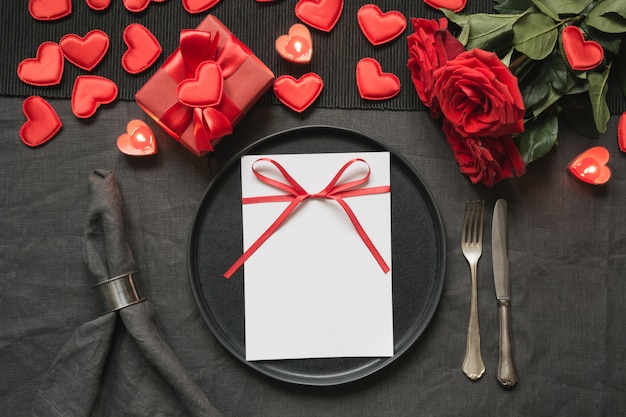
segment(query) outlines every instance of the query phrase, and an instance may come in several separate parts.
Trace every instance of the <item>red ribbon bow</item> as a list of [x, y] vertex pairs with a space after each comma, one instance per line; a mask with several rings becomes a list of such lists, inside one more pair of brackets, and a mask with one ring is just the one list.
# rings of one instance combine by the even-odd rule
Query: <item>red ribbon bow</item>
[[[318, 193], [310, 194], [292, 178], [286, 170], [275, 160], [268, 158], [259, 158], [252, 165], [252, 171], [258, 179], [265, 183], [288, 193], [287, 195], [282, 195], [247, 197], [242, 198], [242, 204], [251, 204], [269, 202], [286, 202], [290, 203], [274, 222], [270, 226], [242, 255], [224, 274], [224, 278], [230, 278], [261, 245], [274, 233], [300, 203], [310, 198], [320, 198], [331, 199], [339, 203], [350, 219], [359, 235], [378, 263], [385, 274], [391, 270], [363, 228], [353, 211], [343, 199], [347, 197], [386, 193], [390, 191], [390, 185], [364, 188], [356, 188], [369, 180], [371, 170], [366, 161], [360, 158], [354, 158], [343, 165], [334, 177], [324, 189]], [[363, 162], [367, 167], [367, 173], [362, 177], [354, 181], [339, 183], [341, 176], [351, 165], [358, 162]], [[254, 165], [261, 161], [265, 161], [274, 165], [278, 170], [287, 183], [267, 177], [256, 170]]]
[[[238, 41], [230, 37], [223, 46], [219, 49], [220, 34], [199, 30], [181, 30], [179, 53], [174, 54], [164, 63], [163, 68], [171, 78], [179, 84], [194, 77], [197, 69], [203, 63], [209, 61], [215, 62], [220, 68], [223, 80], [231, 76], [244, 62], [248, 57], [246, 50]], [[213, 151], [212, 141], [232, 133], [233, 127], [230, 121], [242, 111], [224, 94], [218, 104], [208, 107], [194, 107], [178, 102], [173, 105], [161, 116], [160, 120], [170, 131], [175, 137], [180, 137], [192, 121], [198, 151]]]

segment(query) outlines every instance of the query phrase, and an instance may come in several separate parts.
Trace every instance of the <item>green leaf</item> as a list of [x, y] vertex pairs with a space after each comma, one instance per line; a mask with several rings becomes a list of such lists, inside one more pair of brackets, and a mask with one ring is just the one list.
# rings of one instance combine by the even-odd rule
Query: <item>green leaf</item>
[[559, 20], [559, 16], [557, 12], [553, 9], [552, 8], [548, 1], [544, 0], [532, 0], [532, 1], [537, 8], [546, 15], [556, 21]]
[[495, 0], [494, 10], [501, 14], [514, 14], [521, 13], [530, 9], [533, 5], [532, 0]]
[[608, 79], [610, 71], [610, 67], [608, 67], [604, 73], [592, 72], [588, 72], [589, 90], [589, 97], [591, 101], [592, 109], [596, 128], [600, 133], [604, 133], [607, 128], [607, 124], [610, 117], [610, 111], [606, 102], [606, 96], [608, 89]]
[[495, 52], [500, 56], [506, 54], [509, 50], [513, 35], [513, 24], [525, 13], [512, 15], [506, 14], [488, 14], [480, 13], [468, 15], [463, 15], [457, 14], [445, 9], [441, 9], [445, 16], [451, 21], [462, 28], [463, 40], [466, 40], [465, 47], [469, 49], [477, 48]]
[[576, 15], [581, 13], [588, 5], [592, 3], [592, 0], [533, 0], [533, 2], [538, 8], [549, 16], [554, 17], [549, 13], [545, 11], [548, 10], [557, 15], [556, 21], [558, 19], [558, 15]]
[[623, 0], [602, 0], [597, 3], [590, 11], [586, 19], [588, 25], [606, 33], [622, 33], [626, 32], [626, 2]]
[[529, 13], [520, 18], [513, 26], [514, 36], [514, 45], [516, 49], [530, 58], [536, 60], [541, 60], [547, 57], [554, 49], [558, 36], [558, 24], [551, 18], [541, 13]]
[[525, 132], [519, 139], [518, 147], [523, 158], [527, 165], [547, 154], [558, 141], [558, 119], [557, 112], [550, 112], [541, 117], [527, 121], [525, 125]]

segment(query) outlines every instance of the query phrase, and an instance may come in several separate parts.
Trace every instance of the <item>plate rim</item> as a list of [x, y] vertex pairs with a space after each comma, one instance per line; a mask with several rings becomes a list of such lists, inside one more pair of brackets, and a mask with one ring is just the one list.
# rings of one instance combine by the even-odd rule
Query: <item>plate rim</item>
[[[375, 373], [395, 361], [407, 351], [423, 333], [432, 320], [440, 302], [445, 279], [446, 261], [446, 246], [445, 231], [441, 215], [430, 190], [413, 165], [402, 155], [390, 146], [356, 130], [328, 125], [307, 125], [283, 130], [267, 135], [246, 146], [229, 159], [209, 183], [195, 212], [188, 239], [187, 258], [188, 274], [196, 305], [211, 333], [226, 350], [241, 362], [260, 373], [277, 380], [291, 384], [313, 386], [335, 386], [360, 380]], [[230, 169], [244, 156], [263, 144], [284, 136], [288, 136], [304, 131], [314, 131], [316, 130], [331, 131], [335, 134], [346, 134], [362, 138], [389, 153], [415, 178], [428, 202], [429, 209], [438, 240], [437, 250], [439, 257], [436, 285], [431, 296], [431, 301], [420, 328], [413, 332], [410, 337], [401, 343], [400, 350], [394, 341], [394, 355], [390, 357], [373, 357], [367, 365], [355, 370], [338, 375], [315, 377], [276, 370], [272, 365], [275, 361], [247, 361], [244, 354], [220, 328], [215, 321], [201, 306], [206, 304], [205, 300], [200, 296], [196, 274], [192, 265], [196, 251], [194, 243], [200, 215], [211, 190]], [[318, 360], [316, 358], [305, 360]]]

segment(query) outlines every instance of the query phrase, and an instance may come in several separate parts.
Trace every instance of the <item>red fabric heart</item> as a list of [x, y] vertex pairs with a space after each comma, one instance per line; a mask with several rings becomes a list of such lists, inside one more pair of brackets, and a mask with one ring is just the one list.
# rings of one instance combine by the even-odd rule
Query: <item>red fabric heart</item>
[[138, 23], [132, 23], [125, 28], [123, 35], [124, 41], [128, 47], [127, 51], [123, 54], [121, 62], [124, 69], [131, 74], [137, 74], [147, 69], [155, 62], [162, 52], [162, 47], [154, 35], [145, 27]]
[[100, 30], [92, 30], [83, 37], [73, 34], [69, 34], [62, 37], [59, 44], [66, 58], [77, 67], [90, 71], [97, 66], [104, 57], [109, 47], [109, 38], [107, 34]]
[[606, 148], [598, 146], [589, 149], [582, 153], [571, 162], [568, 166], [569, 171], [577, 178], [584, 182], [595, 185], [605, 184], [611, 178], [611, 169], [605, 165], [609, 160], [609, 153]]
[[83, 75], [77, 77], [74, 84], [71, 101], [72, 110], [75, 116], [81, 118], [87, 118], [93, 116], [100, 105], [110, 103], [116, 99], [118, 92], [118, 86], [112, 81], [103, 77], [91, 75]]
[[297, 79], [289, 75], [284, 75], [277, 78], [274, 83], [273, 88], [276, 97], [284, 104], [288, 107], [297, 112], [302, 112], [308, 108], [317, 98], [320, 94], [323, 88], [323, 80], [318, 74], [310, 72]]
[[296, 16], [303, 22], [308, 25], [321, 31], [330, 32], [334, 27], [340, 18], [344, 4], [344, 0], [300, 0], [296, 5], [295, 10]]
[[22, 126], [19, 133], [21, 140], [27, 145], [33, 147], [41, 145], [52, 139], [61, 128], [62, 123], [53, 107], [45, 100], [41, 97], [37, 96], [29, 96], [23, 103], [23, 112], [27, 120]]
[[360, 95], [363, 99], [374, 100], [383, 100], [391, 98], [397, 95], [400, 91], [400, 82], [397, 76], [391, 73], [384, 73], [379, 62], [373, 58], [363, 58], [358, 63], [356, 69], [356, 77], [357, 85]]
[[311, 59], [313, 51], [313, 44], [310, 32], [307, 27], [301, 24], [295, 24], [291, 26], [287, 35], [282, 35], [277, 38], [275, 44], [275, 48], [279, 55], [289, 61], [297, 63], [309, 63]]
[[360, 8], [357, 14], [358, 23], [363, 33], [370, 43], [376, 46], [389, 42], [401, 35], [404, 31], [407, 25], [406, 19], [404, 15], [398, 11], [391, 11], [383, 13], [379, 7], [373, 4], [366, 4]]
[[626, 152], [626, 112], [624, 112], [620, 117], [618, 124], [618, 141], [619, 147], [622, 152]]
[[575, 71], [583, 71], [590, 70], [601, 64], [604, 57], [604, 51], [602, 47], [598, 42], [585, 40], [583, 32], [576, 26], [570, 26], [563, 29], [562, 34], [563, 49], [570, 65]]
[[460, 11], [465, 8], [466, 4], [466, 0], [424, 0], [425, 3], [434, 8], [439, 9], [443, 8], [451, 10], [456, 13]]
[[54, 20], [59, 19], [68, 15], [72, 12], [72, 0], [30, 0], [28, 6], [29, 12], [34, 19], [41, 20]]
[[[124, 5], [126, 9], [132, 12], [139, 13], [137, 12], [141, 12], [144, 10], [149, 6], [150, 0], [124, 0]], [[151, 0], [156, 2], [156, 1], [160, 2], [165, 0]]]
[[57, 43], [51, 42], [44, 42], [39, 47], [37, 51], [36, 58], [29, 58], [22, 61], [18, 66], [17, 72], [19, 79], [26, 83], [37, 86], [47, 86], [59, 84], [63, 75], [64, 63], [63, 54], [61, 48]]
[[181, 82], [178, 87], [178, 97], [180, 102], [185, 105], [191, 107], [205, 107], [217, 105], [221, 100], [223, 89], [223, 81], [222, 72], [220, 66], [212, 61], [206, 61], [199, 65], [194, 78], [187, 80]]
[[183, 6], [187, 12], [194, 14], [203, 12], [208, 10], [219, 3], [219, 0], [182, 0]]
[[87, 5], [94, 10], [101, 11], [106, 9], [109, 5], [111, 0], [87, 0]]
[[131, 120], [127, 125], [126, 133], [119, 136], [117, 142], [117, 147], [122, 153], [133, 156], [144, 156], [156, 154], [157, 150], [157, 145], [152, 131], [142, 120]]

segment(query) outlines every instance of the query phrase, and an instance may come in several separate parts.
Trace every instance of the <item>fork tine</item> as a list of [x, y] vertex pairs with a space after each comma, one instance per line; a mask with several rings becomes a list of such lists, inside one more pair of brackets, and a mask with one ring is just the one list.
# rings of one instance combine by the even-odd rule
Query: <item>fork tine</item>
[[[484, 213], [484, 202], [483, 200], [480, 209], [480, 215], [477, 214], [478, 237], [476, 242], [480, 245], [482, 244], [483, 231]], [[479, 202], [476, 202], [478, 206]], [[477, 207], [477, 212], [479, 208]]]
[[461, 243], [464, 244], [467, 242], [467, 232], [469, 228], [470, 221], [471, 203], [468, 201], [466, 204], [464, 214], [462, 229]]

